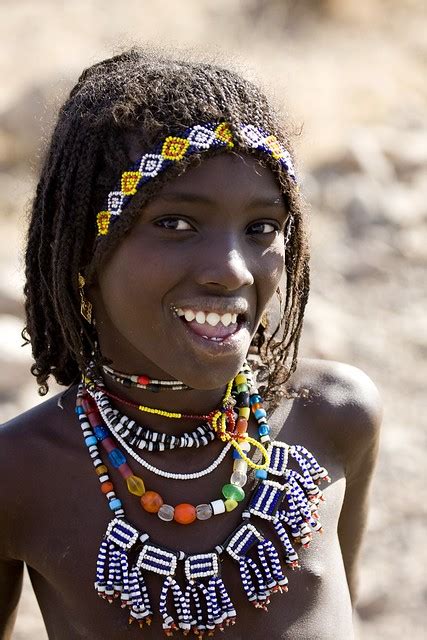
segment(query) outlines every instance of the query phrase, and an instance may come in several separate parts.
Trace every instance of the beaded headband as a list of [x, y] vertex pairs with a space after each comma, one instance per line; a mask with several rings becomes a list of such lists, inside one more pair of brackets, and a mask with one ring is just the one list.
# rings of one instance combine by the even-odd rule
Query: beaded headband
[[[192, 154], [210, 150], [216, 148], [232, 149], [234, 145], [232, 132], [228, 123], [224, 122], [214, 122], [206, 124], [193, 126], [187, 129], [181, 136], [169, 136], [155, 148], [152, 152], [144, 154], [134, 165], [131, 169], [122, 173], [120, 185], [117, 189], [109, 193], [105, 210], [98, 212], [97, 217], [98, 237], [107, 235], [113, 222], [117, 220], [132, 198], [142, 186], [164, 171], [173, 164]], [[292, 160], [290, 154], [281, 144], [275, 136], [269, 134], [262, 129], [251, 124], [239, 124], [238, 128], [243, 141], [250, 148], [259, 150], [274, 158], [284, 169], [292, 180], [296, 183], [296, 177]]]

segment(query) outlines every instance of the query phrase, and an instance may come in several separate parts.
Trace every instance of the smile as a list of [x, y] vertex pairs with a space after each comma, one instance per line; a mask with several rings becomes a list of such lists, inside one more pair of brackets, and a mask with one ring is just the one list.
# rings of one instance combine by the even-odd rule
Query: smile
[[244, 315], [235, 309], [221, 313], [212, 310], [183, 307], [175, 307], [174, 309], [176, 314], [194, 334], [205, 339], [215, 342], [223, 342], [238, 332], [244, 323]]

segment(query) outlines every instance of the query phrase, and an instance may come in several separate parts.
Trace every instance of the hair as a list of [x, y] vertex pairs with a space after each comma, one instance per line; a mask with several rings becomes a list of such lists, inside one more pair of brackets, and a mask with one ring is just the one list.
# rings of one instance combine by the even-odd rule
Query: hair
[[[261, 324], [253, 342], [267, 372], [267, 400], [274, 401], [284, 392], [284, 385], [296, 366], [299, 340], [309, 289], [308, 251], [303, 209], [296, 186], [278, 162], [244, 146], [237, 125], [242, 122], [255, 124], [275, 136], [291, 151], [290, 128], [281, 121], [261, 90], [235, 72], [210, 63], [174, 59], [157, 51], [134, 48], [94, 65], [84, 71], [61, 109], [44, 162], [31, 211], [25, 260], [26, 270], [25, 298], [26, 324], [22, 334], [27, 343], [31, 342], [34, 361], [30, 371], [36, 377], [41, 396], [47, 393], [50, 374], [63, 386], [77, 381], [93, 356], [94, 330], [80, 314], [78, 275], [83, 270], [87, 281], [94, 280], [105, 259], [135, 223], [143, 205], [156, 194], [162, 185], [201, 159], [201, 154], [191, 154], [143, 186], [105, 237], [96, 242], [96, 213], [105, 206], [106, 196], [119, 181], [121, 175], [135, 160], [165, 137], [199, 123], [221, 120], [230, 123], [235, 141], [234, 152], [255, 155], [275, 173], [290, 214], [285, 260], [286, 292], [279, 325], [269, 337]], [[203, 151], [203, 158], [215, 155], [219, 150]]]

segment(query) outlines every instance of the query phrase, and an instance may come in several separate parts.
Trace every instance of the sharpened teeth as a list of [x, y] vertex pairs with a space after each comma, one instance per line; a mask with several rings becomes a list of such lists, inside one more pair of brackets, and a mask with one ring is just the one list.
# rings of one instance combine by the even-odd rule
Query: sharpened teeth
[[221, 318], [218, 313], [210, 312], [206, 317], [206, 322], [210, 325], [214, 327], [220, 322]]
[[179, 317], [184, 317], [187, 322], [191, 322], [194, 320], [199, 324], [204, 324], [206, 323], [213, 327], [217, 326], [221, 322], [223, 326], [227, 327], [231, 324], [237, 323], [238, 313], [224, 313], [222, 316], [215, 312], [210, 312], [206, 313], [202, 311], [198, 311], [194, 312], [193, 310], [189, 309], [176, 308], [175, 311]]
[[227, 313], [221, 316], [221, 320], [222, 324], [226, 327], [230, 325], [232, 320], [232, 315], [233, 314]]

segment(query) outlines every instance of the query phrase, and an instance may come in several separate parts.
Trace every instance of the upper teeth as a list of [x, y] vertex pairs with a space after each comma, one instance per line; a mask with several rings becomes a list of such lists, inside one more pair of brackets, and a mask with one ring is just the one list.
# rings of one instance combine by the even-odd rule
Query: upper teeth
[[177, 315], [181, 317], [184, 316], [186, 321], [190, 322], [194, 320], [199, 324], [204, 324], [206, 323], [214, 327], [220, 322], [226, 327], [237, 322], [237, 318], [238, 314], [234, 313], [227, 313], [220, 315], [214, 312], [210, 312], [206, 313], [202, 311], [195, 311], [188, 309], [177, 308], [176, 311]]

